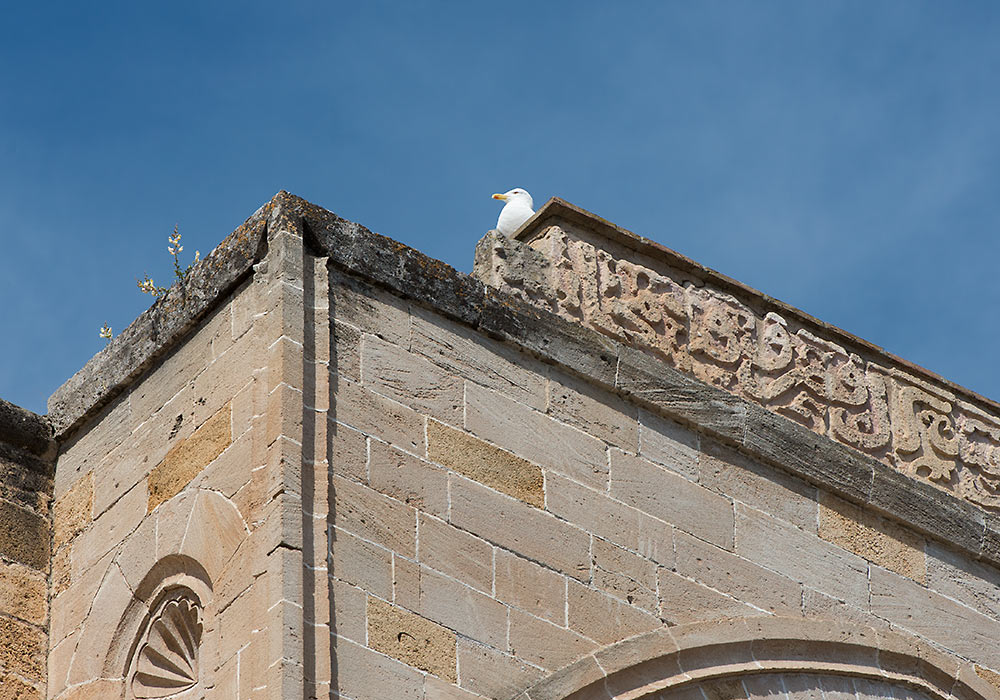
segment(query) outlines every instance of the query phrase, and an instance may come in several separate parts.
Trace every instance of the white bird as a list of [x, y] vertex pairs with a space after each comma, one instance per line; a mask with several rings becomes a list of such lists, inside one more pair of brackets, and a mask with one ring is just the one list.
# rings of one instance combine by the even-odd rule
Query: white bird
[[533, 201], [530, 194], [522, 188], [516, 188], [502, 194], [493, 194], [491, 198], [507, 202], [499, 214], [496, 228], [503, 235], [511, 237], [518, 228], [534, 214]]

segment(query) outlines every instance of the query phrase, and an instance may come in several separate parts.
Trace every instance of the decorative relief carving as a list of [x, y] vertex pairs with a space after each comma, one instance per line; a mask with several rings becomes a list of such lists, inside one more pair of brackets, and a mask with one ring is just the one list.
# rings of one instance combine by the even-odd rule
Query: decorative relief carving
[[973, 502], [990, 509], [1000, 510], [1000, 421], [981, 415], [974, 415], [966, 411], [960, 418], [959, 443], [959, 456], [964, 468], [964, 477], [960, 480], [963, 495]]
[[166, 698], [182, 693], [198, 684], [198, 653], [202, 636], [201, 608], [196, 598], [187, 591], [176, 591], [162, 602], [151, 618], [144, 637], [137, 647], [130, 683], [132, 696], [137, 699]]
[[901, 380], [892, 382], [891, 401], [893, 440], [898, 466], [916, 476], [944, 484], [951, 483], [956, 468], [959, 451], [958, 436], [952, 417], [952, 403], [944, 397], [933, 395], [929, 389]]
[[710, 384], [746, 398], [848, 446], [871, 455], [889, 465], [988, 508], [1000, 511], [1000, 418], [958, 408], [952, 393], [899, 371], [869, 362], [838, 344], [802, 328], [795, 329], [776, 312], [758, 314], [733, 295], [620, 258], [553, 224], [526, 245], [506, 238], [497, 241], [490, 274], [475, 273], [485, 280], [501, 280], [500, 285], [529, 301], [648, 352]]
[[886, 456], [891, 437], [886, 384], [883, 372], [872, 364], [865, 370], [861, 358], [852, 354], [848, 363], [835, 364], [833, 371], [836, 386], [844, 392], [834, 391], [840, 405], [835, 404], [830, 407], [830, 425], [831, 437], [858, 450]]
[[696, 377], [708, 383], [735, 393], [739, 386], [739, 379], [742, 368], [754, 358], [756, 342], [756, 320], [753, 313], [731, 296], [709, 290], [690, 288], [689, 295], [691, 334], [689, 348], [693, 362], [693, 371]]

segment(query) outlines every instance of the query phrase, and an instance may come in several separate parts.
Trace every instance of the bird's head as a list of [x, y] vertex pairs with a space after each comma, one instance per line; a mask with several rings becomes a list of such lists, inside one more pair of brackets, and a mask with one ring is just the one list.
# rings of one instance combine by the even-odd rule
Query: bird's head
[[493, 194], [491, 198], [509, 203], [513, 201], [525, 203], [529, 208], [533, 208], [533, 201], [530, 194], [525, 190], [521, 188], [514, 188], [502, 194]]

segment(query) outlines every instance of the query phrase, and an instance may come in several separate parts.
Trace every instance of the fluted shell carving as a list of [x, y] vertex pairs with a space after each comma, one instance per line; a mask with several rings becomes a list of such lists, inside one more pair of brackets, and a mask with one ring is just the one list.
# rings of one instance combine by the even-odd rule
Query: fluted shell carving
[[201, 611], [197, 603], [186, 598], [174, 598], [164, 603], [148, 627], [146, 638], [138, 650], [132, 680], [132, 693], [136, 699], [165, 698], [178, 694], [196, 685], [198, 681], [198, 652], [202, 635]]

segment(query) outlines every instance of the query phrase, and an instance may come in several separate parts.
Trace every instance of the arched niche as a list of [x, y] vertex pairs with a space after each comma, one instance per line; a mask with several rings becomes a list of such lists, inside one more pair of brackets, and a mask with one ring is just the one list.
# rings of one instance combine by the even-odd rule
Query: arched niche
[[997, 700], [1000, 696], [995, 688], [979, 678], [971, 664], [936, 649], [910, 635], [840, 622], [795, 618], [763, 617], [714, 621], [655, 630], [606, 647], [563, 668], [516, 696], [516, 700], [760, 700], [774, 697], [783, 700], [873, 700], [878, 697], [899, 700]]
[[84, 697], [133, 700], [168, 698], [172, 700], [196, 700], [213, 683], [218, 637], [213, 628], [213, 616], [219, 605], [215, 592], [216, 584], [230, 571], [236, 551], [249, 535], [248, 528], [237, 507], [220, 493], [204, 489], [187, 489], [157, 508], [122, 542], [104, 572], [90, 612], [84, 622], [69, 666], [67, 684]]

